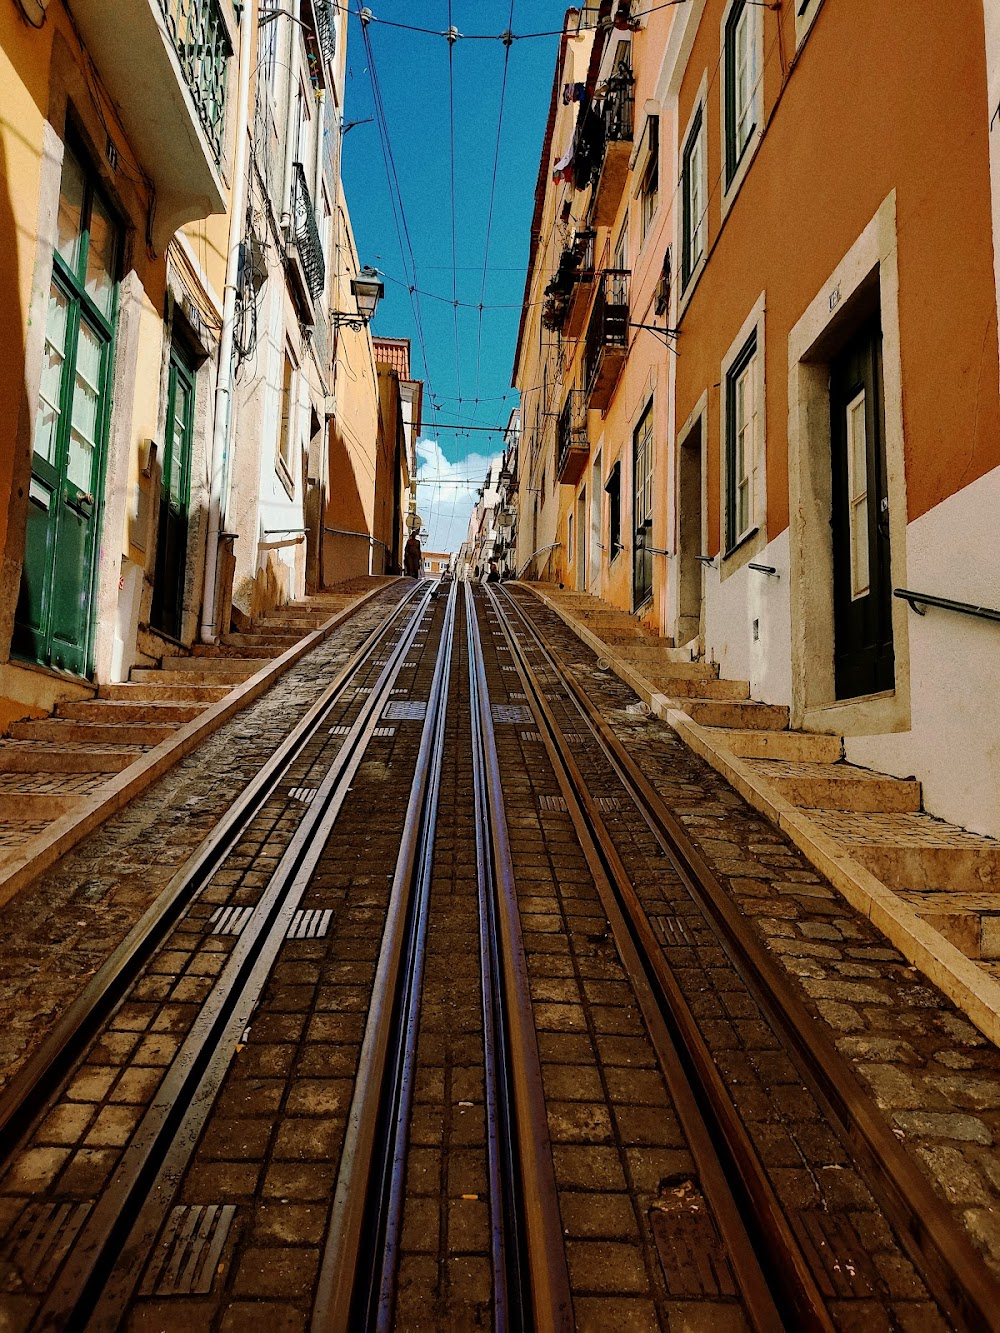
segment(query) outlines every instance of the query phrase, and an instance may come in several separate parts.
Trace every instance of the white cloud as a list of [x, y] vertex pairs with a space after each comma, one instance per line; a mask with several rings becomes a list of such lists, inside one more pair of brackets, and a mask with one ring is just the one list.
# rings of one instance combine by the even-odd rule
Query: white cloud
[[449, 461], [437, 440], [422, 438], [417, 440], [417, 507], [428, 533], [426, 548], [434, 551], [457, 552], [466, 536], [469, 518], [477, 497], [477, 491], [483, 485], [491, 462], [496, 455], [468, 454], [456, 462]]

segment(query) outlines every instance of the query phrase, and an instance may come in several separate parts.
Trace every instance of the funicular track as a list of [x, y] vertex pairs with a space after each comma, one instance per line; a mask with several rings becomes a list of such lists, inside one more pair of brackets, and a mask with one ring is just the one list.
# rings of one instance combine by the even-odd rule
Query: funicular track
[[[419, 585], [386, 616], [333, 681], [92, 982], [47, 1041], [11, 1085], [0, 1104], [0, 1127], [7, 1145], [22, 1137], [22, 1152], [31, 1144], [31, 1129], [84, 1056], [88, 1046], [168, 935], [197, 905], [201, 893], [222, 870], [270, 801], [299, 806], [283, 851], [254, 908], [217, 908], [212, 916], [195, 922], [196, 929], [239, 917], [239, 936], [106, 1186], [92, 1203], [71, 1208], [75, 1220], [60, 1242], [58, 1268], [46, 1284], [30, 1322], [32, 1328], [118, 1327], [230, 1062], [244, 1034], [276, 956], [291, 929], [311, 877], [392, 694], [402, 692], [393, 688], [429, 612], [428, 587]], [[315, 784], [282, 793], [280, 789], [291, 782]], [[32, 1235], [25, 1233], [21, 1241], [30, 1249]]]
[[[520, 601], [507, 590], [486, 589], [488, 599], [503, 617], [508, 643], [580, 840], [585, 849], [621, 955], [626, 961], [728, 1254], [750, 1324], [755, 1328], [824, 1329], [840, 1326], [848, 1288], [830, 1280], [834, 1270], [855, 1276], [853, 1255], [823, 1254], [809, 1241], [809, 1219], [778, 1196], [751, 1136], [718, 1069], [622, 857], [620, 828], [638, 819], [650, 833], [696, 909], [715, 931], [730, 965], [791, 1058], [802, 1081], [853, 1158], [900, 1243], [948, 1322], [958, 1329], [994, 1329], [1000, 1288], [944, 1205], [909, 1158], [849, 1068], [739, 914], [675, 815], [668, 809], [562, 659], [544, 641]], [[608, 807], [624, 811], [607, 818]]]

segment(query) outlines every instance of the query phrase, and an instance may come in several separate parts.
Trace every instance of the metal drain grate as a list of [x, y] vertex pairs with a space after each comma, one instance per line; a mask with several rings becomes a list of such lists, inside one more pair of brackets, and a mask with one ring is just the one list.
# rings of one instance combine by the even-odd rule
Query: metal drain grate
[[305, 804], [311, 803], [317, 793], [317, 789], [302, 787], [297, 787], [289, 789], [289, 798]]
[[383, 714], [383, 720], [422, 720], [426, 717], [427, 701], [409, 701], [390, 701], [387, 705]]
[[328, 935], [333, 914], [332, 909], [314, 909], [295, 912], [285, 936], [290, 939], [312, 939], [323, 938]]
[[650, 917], [655, 932], [662, 945], [669, 947], [696, 947], [697, 941], [690, 931], [686, 922], [683, 918], [673, 915], [655, 915]]
[[613, 797], [599, 797], [595, 799], [595, 803], [599, 811], [607, 813], [608, 812], [618, 811], [622, 809], [622, 804], [619, 798]]
[[566, 801], [562, 796], [542, 796], [538, 798], [539, 802], [539, 807], [541, 810], [566, 812], [568, 808]]
[[879, 1288], [880, 1278], [859, 1235], [848, 1219], [837, 1214], [801, 1213], [792, 1218], [792, 1224], [821, 1291], [830, 1299], [872, 1297]]
[[395, 736], [397, 730], [393, 727], [376, 727], [373, 732], [373, 736], [377, 738], [391, 738]]
[[673, 1298], [731, 1297], [736, 1295], [736, 1288], [726, 1253], [701, 1193], [694, 1181], [687, 1179], [667, 1180], [661, 1185], [659, 1199], [650, 1212], [651, 1226], [669, 1294]]
[[328, 734], [331, 735], [348, 735], [351, 729], [348, 725], [335, 725], [329, 729]]
[[46, 1287], [62, 1263], [92, 1207], [90, 1202], [76, 1204], [66, 1203], [30, 1204], [24, 1209], [1, 1252], [2, 1257], [14, 1265], [28, 1287], [37, 1290]]
[[530, 708], [525, 705], [493, 704], [491, 708], [491, 714], [494, 723], [529, 723], [533, 721], [533, 717]]
[[238, 936], [245, 927], [254, 909], [250, 907], [243, 907], [232, 906], [216, 908], [209, 919], [213, 926], [213, 935], [231, 935]]
[[235, 1212], [235, 1205], [211, 1205], [176, 1206], [172, 1211], [163, 1234], [143, 1279], [141, 1294], [163, 1296], [199, 1294], [208, 1294], [211, 1290], [221, 1255]]

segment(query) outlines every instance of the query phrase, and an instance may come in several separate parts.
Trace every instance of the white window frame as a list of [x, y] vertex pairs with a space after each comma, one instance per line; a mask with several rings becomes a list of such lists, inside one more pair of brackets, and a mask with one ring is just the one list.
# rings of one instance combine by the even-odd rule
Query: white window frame
[[[286, 488], [294, 490], [295, 480], [294, 468], [295, 464], [299, 413], [298, 408], [300, 366], [291, 348], [287, 343], [283, 350], [280, 365], [281, 377], [278, 388], [278, 427], [275, 442], [275, 469]], [[287, 428], [284, 432], [286, 451], [282, 448], [285, 390], [285, 370], [286, 362], [291, 368], [288, 392]]]
[[[845, 408], [845, 422], [848, 483], [848, 534], [851, 563], [851, 601], [869, 594], [870, 588], [869, 510], [867, 421], [866, 416], [866, 391], [864, 387]], [[858, 441], [857, 423], [860, 419], [861, 473], [859, 478], [856, 445]], [[859, 570], [863, 570], [863, 581], [859, 581]]]
[[800, 47], [808, 35], [819, 11], [823, 4], [823, 0], [794, 0], [795, 14], [796, 48]]
[[[719, 451], [721, 484], [719, 489], [720, 497], [721, 570], [724, 577], [753, 557], [766, 543], [766, 466], [765, 293], [761, 294], [729, 347], [721, 364]], [[727, 523], [730, 481], [727, 465], [727, 444], [729, 432], [729, 400], [728, 387], [732, 369], [739, 361], [752, 337], [756, 340], [755, 351], [748, 367], [752, 373], [753, 417], [753, 456], [745, 470], [750, 493], [746, 524], [736, 524], [737, 530], [730, 541]]]
[[[708, 234], [707, 124], [707, 71], [679, 144], [679, 170], [681, 205], [677, 210], [677, 233], [675, 251], [679, 258], [677, 269], [678, 293], [678, 318], [683, 311], [707, 260]], [[685, 204], [688, 198], [689, 180], [685, 165], [688, 149], [696, 133], [699, 152], [690, 179], [697, 185], [697, 193], [691, 207], [693, 226], [691, 234], [691, 253], [694, 257], [689, 272], [685, 275], [684, 251], [685, 247]], [[700, 212], [695, 219], [694, 207], [699, 195], [702, 202]], [[695, 129], [700, 114], [700, 124]]]
[[[762, 7], [751, 0], [728, 0], [720, 24], [720, 129], [722, 178], [721, 213], [725, 217], [749, 168], [763, 133], [763, 99], [762, 94], [764, 59]], [[737, 26], [745, 20], [748, 45], [747, 51], [749, 67], [748, 74], [746, 116], [751, 121], [741, 146], [737, 137], [736, 158], [731, 175], [728, 154], [728, 104], [727, 100], [728, 72], [726, 35], [732, 13], [738, 9], [743, 9]], [[739, 135], [739, 108], [734, 108], [734, 127]]]

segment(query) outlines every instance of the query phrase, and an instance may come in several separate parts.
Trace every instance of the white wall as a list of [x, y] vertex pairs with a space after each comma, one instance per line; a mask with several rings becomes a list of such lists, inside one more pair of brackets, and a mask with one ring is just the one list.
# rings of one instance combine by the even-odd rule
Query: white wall
[[[925, 617], [908, 611], [912, 731], [846, 739], [846, 756], [854, 762], [902, 777], [913, 775], [923, 783], [924, 805], [930, 812], [980, 832], [1000, 836], [1000, 623], [976, 619], [950, 611], [928, 608]], [[912, 590], [1000, 609], [1000, 561], [997, 557], [997, 516], [1000, 511], [1000, 467], [957, 493], [907, 526], [907, 586]]]
[[[778, 576], [769, 576], [744, 565], [721, 583], [717, 567], [705, 566], [705, 639], [707, 659], [719, 663], [722, 678], [750, 680], [751, 699], [769, 703], [790, 704], [792, 691], [789, 586], [789, 532], [787, 528], [755, 557], [754, 563], [775, 567]], [[758, 641], [753, 640], [753, 621], [758, 620]]]

